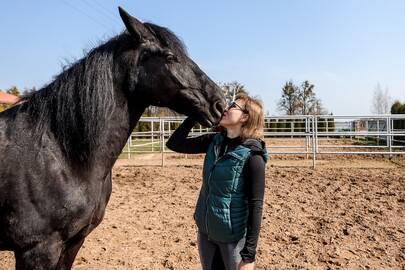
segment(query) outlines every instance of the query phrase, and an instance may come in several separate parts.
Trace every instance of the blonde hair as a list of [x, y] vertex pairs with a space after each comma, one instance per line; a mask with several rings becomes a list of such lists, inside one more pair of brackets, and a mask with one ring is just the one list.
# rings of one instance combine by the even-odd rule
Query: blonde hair
[[248, 120], [242, 125], [241, 130], [240, 136], [243, 141], [250, 138], [255, 139], [263, 139], [264, 133], [263, 128], [264, 130], [264, 118], [263, 107], [262, 103], [259, 99], [251, 97], [246, 94], [242, 93], [243, 94], [238, 94], [235, 98], [235, 100], [243, 100], [245, 104], [244, 105], [245, 110], [248, 112]]

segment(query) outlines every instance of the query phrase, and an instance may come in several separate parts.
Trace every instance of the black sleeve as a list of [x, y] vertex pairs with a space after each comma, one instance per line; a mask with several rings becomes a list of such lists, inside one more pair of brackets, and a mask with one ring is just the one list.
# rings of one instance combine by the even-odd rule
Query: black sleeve
[[173, 133], [166, 143], [166, 145], [170, 150], [182, 153], [188, 153], [193, 154], [202, 153], [206, 153], [207, 150], [215, 134], [216, 133], [205, 134], [195, 137], [189, 138], [187, 137], [190, 131], [196, 123], [196, 121], [189, 117], [184, 120], [184, 121]]
[[248, 198], [248, 206], [249, 210], [247, 226], [246, 242], [244, 247], [240, 253], [243, 261], [246, 262], [251, 262], [255, 261], [256, 250], [261, 226], [263, 201], [265, 186], [265, 163], [262, 156], [259, 154], [253, 154], [247, 161], [244, 168], [244, 175], [246, 183], [246, 190]]

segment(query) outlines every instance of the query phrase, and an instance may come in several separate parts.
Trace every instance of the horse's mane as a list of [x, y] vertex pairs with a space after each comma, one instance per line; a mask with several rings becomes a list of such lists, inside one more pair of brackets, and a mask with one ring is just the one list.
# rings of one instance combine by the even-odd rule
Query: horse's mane
[[150, 23], [144, 23], [144, 27], [145, 25], [159, 40], [164, 45], [170, 48], [174, 51], [175, 54], [180, 55], [182, 54], [187, 55], [187, 50], [185, 45], [181, 39], [177, 36], [170, 30], [167, 28], [163, 27]]
[[96, 136], [104, 129], [105, 120], [114, 109], [113, 76], [113, 52], [117, 42], [121, 38], [120, 35], [93, 49], [85, 57], [72, 64], [55, 77], [54, 81], [43, 88], [24, 97], [21, 105], [20, 112], [25, 112], [29, 115], [33, 125], [34, 133], [34, 138], [39, 138], [47, 131], [51, 131], [67, 156], [68, 160], [81, 164], [87, 161], [90, 154], [97, 145]]
[[[34, 138], [40, 138], [45, 131], [50, 130], [60, 144], [69, 161], [79, 164], [86, 164], [92, 152], [98, 145], [97, 137], [105, 127], [106, 120], [114, 110], [113, 71], [113, 59], [115, 49], [127, 40], [128, 33], [124, 32], [92, 50], [84, 57], [63, 70], [51, 83], [39, 90], [23, 97], [19, 112], [24, 112], [28, 114], [34, 130]], [[177, 36], [166, 28], [149, 23], [144, 23], [146, 27], [153, 32], [158, 39], [177, 53], [186, 53], [185, 46]]]

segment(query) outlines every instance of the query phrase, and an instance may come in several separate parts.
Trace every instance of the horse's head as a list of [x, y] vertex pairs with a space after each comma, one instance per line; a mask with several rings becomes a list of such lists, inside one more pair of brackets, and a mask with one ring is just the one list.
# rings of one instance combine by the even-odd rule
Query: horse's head
[[[203, 125], [210, 126], [218, 122], [225, 107], [225, 100], [221, 90], [187, 55], [181, 41], [171, 32], [168, 29], [148, 23], [142, 23], [119, 7], [120, 14], [123, 21], [129, 34], [128, 37], [130, 45], [122, 55], [127, 75], [125, 85], [129, 94], [133, 93], [142, 94], [147, 99], [149, 104], [164, 107], [168, 107], [180, 113], [193, 116]], [[135, 94], [133, 97], [137, 98]]]

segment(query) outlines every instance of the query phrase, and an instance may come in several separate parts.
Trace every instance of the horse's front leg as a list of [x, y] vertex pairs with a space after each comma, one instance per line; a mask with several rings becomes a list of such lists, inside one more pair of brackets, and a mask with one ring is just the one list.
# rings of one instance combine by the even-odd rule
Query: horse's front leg
[[29, 248], [25, 248], [22, 250], [15, 250], [16, 270], [43, 270], [56, 269], [62, 250], [63, 244], [58, 233], [55, 233], [45, 240]]
[[106, 177], [103, 182], [102, 193], [101, 191], [100, 200], [96, 209], [95, 213], [89, 226], [84, 228], [82, 231], [72, 238], [67, 241], [61, 254], [59, 262], [56, 269], [59, 270], [70, 270], [74, 262], [76, 256], [82, 245], [84, 241], [86, 236], [96, 227], [100, 224], [103, 218], [105, 211], [106, 206], [108, 202], [111, 192], [112, 187], [111, 184], [111, 171]]
[[70, 270], [73, 264], [77, 254], [81, 247], [85, 239], [85, 237], [80, 237], [82, 238], [74, 238], [70, 240], [66, 244], [64, 249], [61, 255], [56, 269], [59, 270]]

